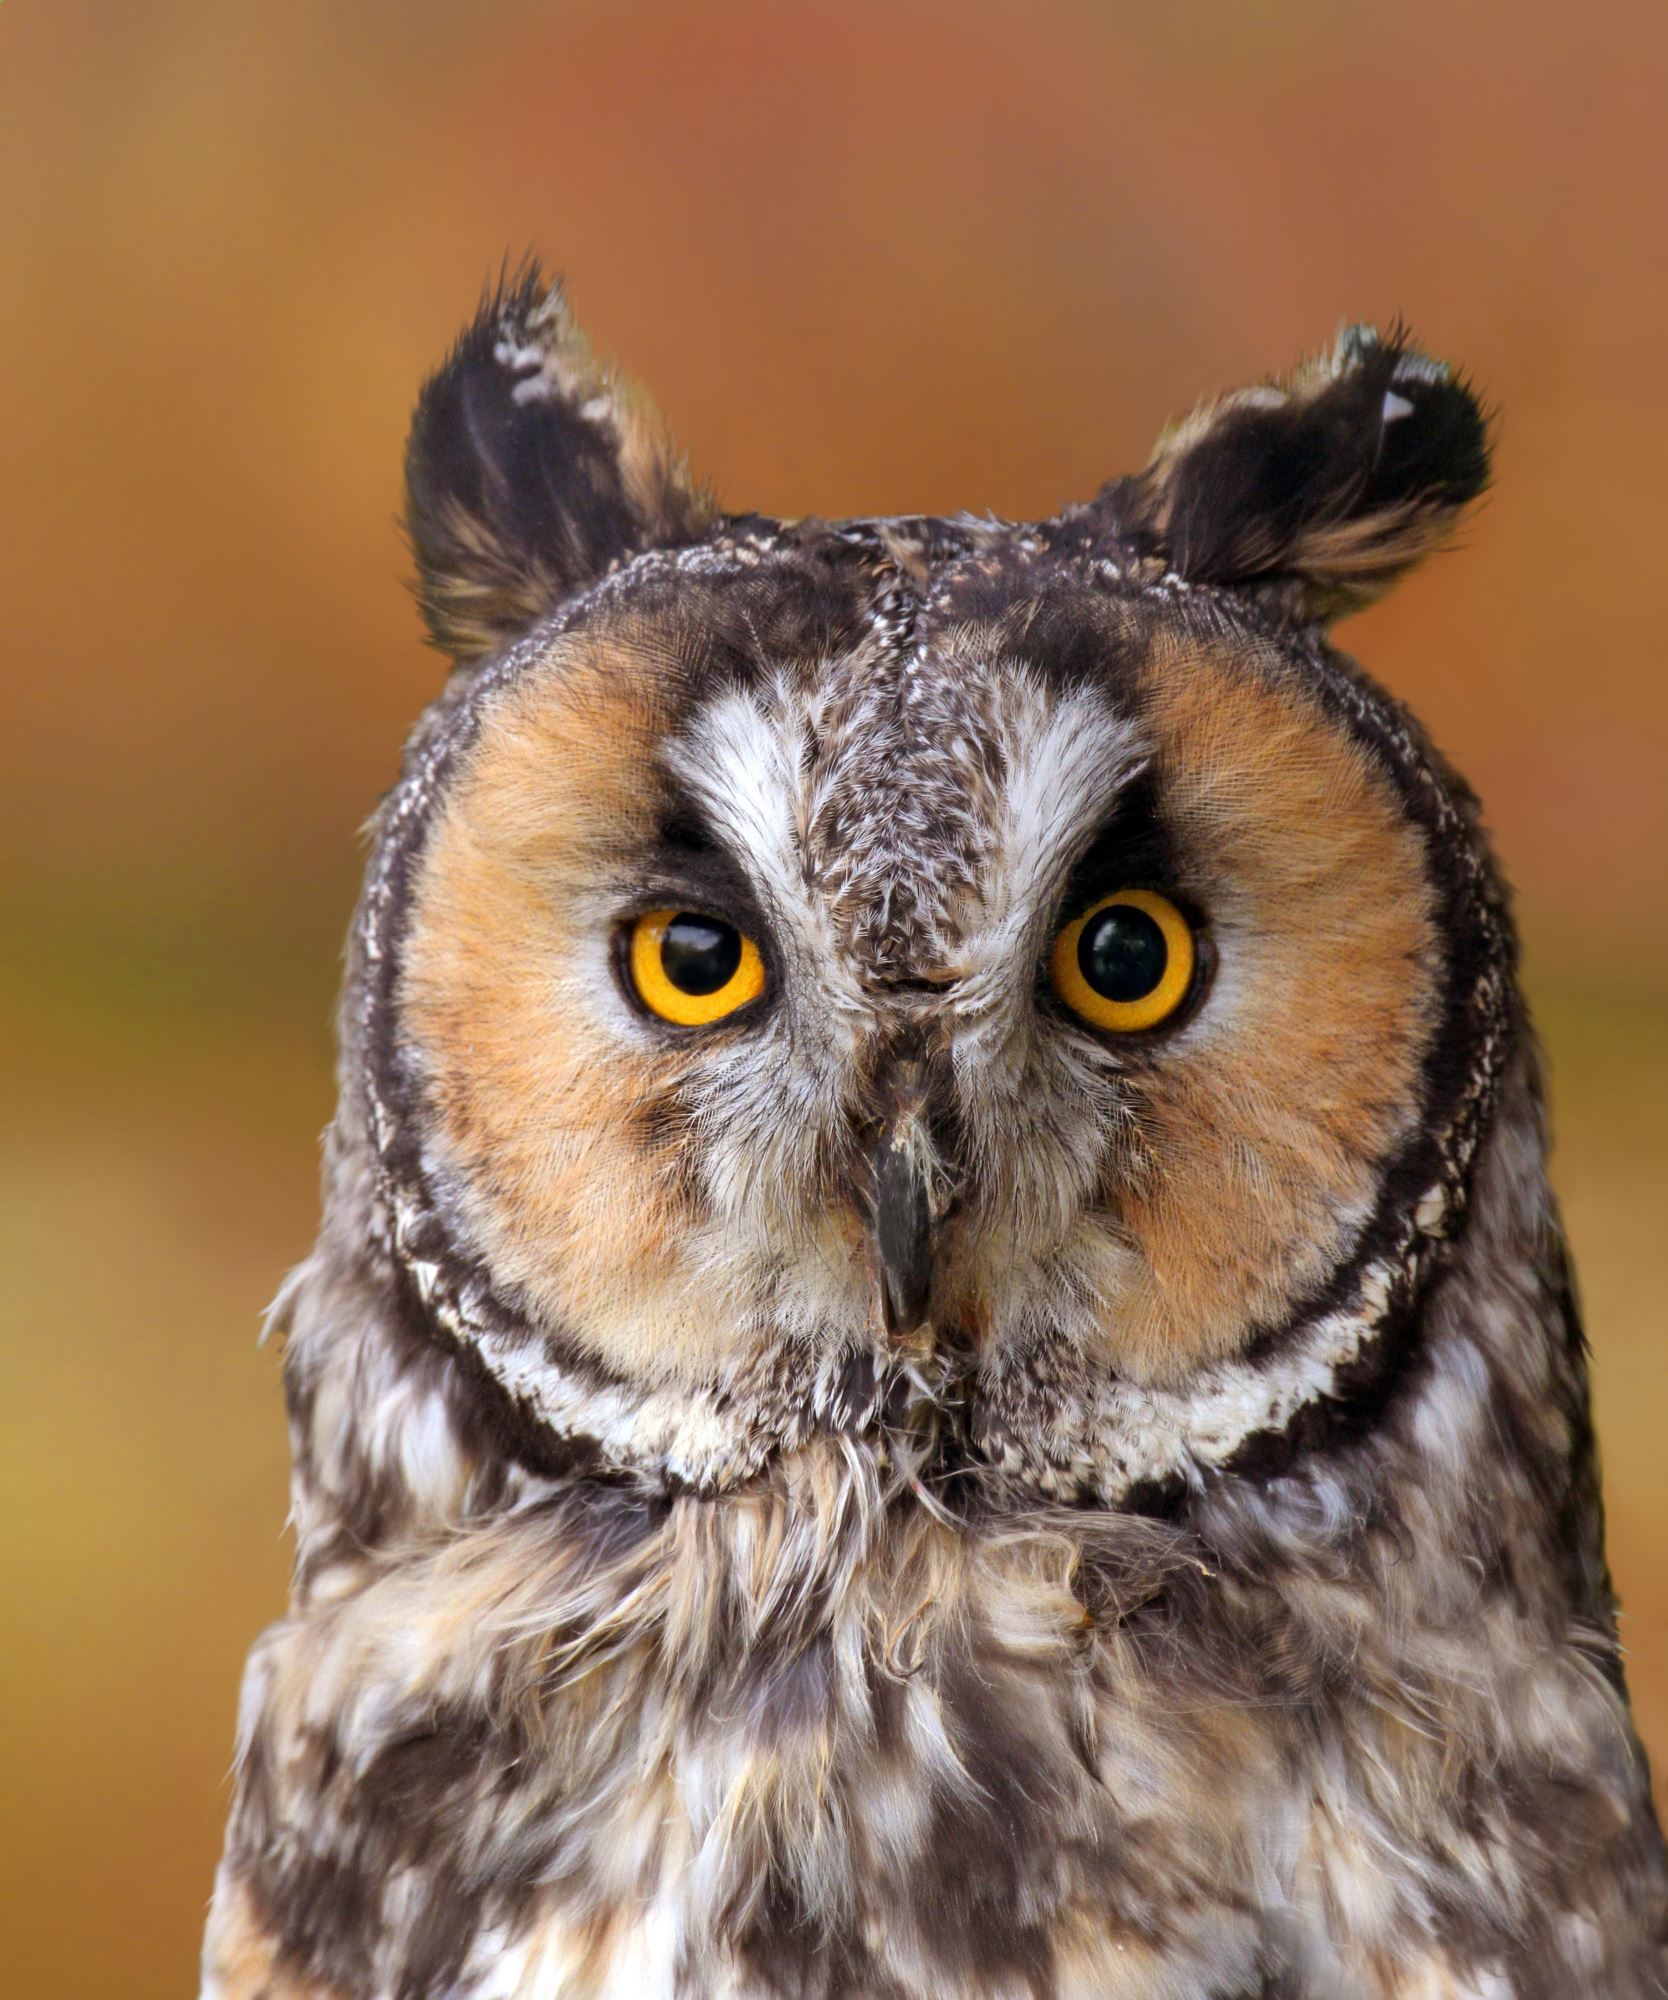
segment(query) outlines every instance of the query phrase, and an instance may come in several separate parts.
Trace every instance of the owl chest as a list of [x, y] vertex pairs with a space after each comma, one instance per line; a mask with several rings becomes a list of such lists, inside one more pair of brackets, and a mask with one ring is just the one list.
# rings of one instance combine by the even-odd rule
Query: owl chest
[[1045, 1966], [1055, 1995], [1147, 1994], [1161, 1977], [1201, 1994], [1254, 1991], [1267, 1940], [1260, 1911], [1286, 1876], [1304, 1836], [1272, 1747], [1238, 1712], [1133, 1678], [1123, 1685], [1083, 1647], [1042, 1646], [1035, 1657], [993, 1635], [917, 1634], [918, 1652], [890, 1655], [866, 1624], [778, 1650], [763, 1644], [706, 1684], [686, 1679], [654, 1645], [561, 1689], [541, 1720], [539, 1745], [505, 1743], [487, 1769], [468, 1819], [477, 1853], [498, 1849], [501, 1872], [482, 1900], [463, 1990], [474, 1996], [817, 1995], [964, 1995], [970, 2000], [1029, 1994]]
[[1415, 1729], [1392, 1736], [1364, 1709], [1268, 1695], [1249, 1647], [1233, 1652], [1209, 1626], [1091, 1617], [1046, 1549], [1016, 1565], [975, 1562], [955, 1543], [926, 1541], [858, 1572], [834, 1601], [738, 1589], [734, 1564], [643, 1565], [615, 1602], [598, 1604], [595, 1567], [557, 1551], [567, 1609], [592, 1621], [553, 1623], [551, 1586], [520, 1541], [505, 1540], [502, 1571], [451, 1553], [452, 1569], [388, 1573], [278, 1627], [252, 1660], [247, 1710], [256, 1721], [233, 1850], [249, 1856], [251, 1898], [286, 1944], [348, 1992], [444, 1994], [462, 2000], [1031, 2000], [1143, 2000], [1471, 1992], [1465, 1985], [1405, 1985], [1407, 1939], [1425, 1920], [1436, 1865], [1428, 1844], [1433, 1759], [1453, 1749]]
[[704, 1695], [658, 1683], [641, 1661], [607, 1696], [575, 1689], [571, 1728], [533, 1820], [551, 1830], [537, 1866], [478, 1933], [461, 1992], [510, 2000], [781, 2000], [1028, 2000], [1041, 1991], [1055, 2000], [1249, 2000], [1252, 1995], [1484, 1996], [1435, 1945], [1408, 1960], [1424, 1865], [1369, 1808], [1349, 1747], [1334, 1740], [1310, 1760], [1294, 1744], [1303, 1733], [1194, 1689], [1132, 1677], [1120, 1687], [1095, 1664], [990, 1653], [926, 1661], [896, 1678], [872, 1655], [829, 1652], [786, 1659]]

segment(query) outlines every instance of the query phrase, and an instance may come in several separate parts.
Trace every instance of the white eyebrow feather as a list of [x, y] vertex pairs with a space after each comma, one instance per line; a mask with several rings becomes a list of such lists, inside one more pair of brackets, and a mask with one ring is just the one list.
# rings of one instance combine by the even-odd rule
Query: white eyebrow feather
[[799, 760], [803, 724], [798, 700], [784, 679], [776, 678], [754, 692], [734, 687], [723, 692], [701, 710], [676, 743], [679, 779], [701, 809], [714, 836], [749, 875], [783, 942], [815, 967], [825, 999], [848, 1005], [863, 1005], [861, 992], [839, 953], [826, 907], [807, 887], [799, 841], [802, 808]]
[[1034, 936], [1049, 919], [1070, 868], [1092, 833], [1113, 811], [1119, 796], [1147, 765], [1148, 751], [1136, 724], [1114, 712], [1099, 693], [1086, 687], [1058, 696], [1016, 670], [1008, 686], [1024, 690], [1025, 698], [1012, 704], [1004, 718], [1008, 763], [987, 868], [978, 890], [978, 916], [964, 946], [973, 1004], [982, 988], [997, 989], [1027, 977]]

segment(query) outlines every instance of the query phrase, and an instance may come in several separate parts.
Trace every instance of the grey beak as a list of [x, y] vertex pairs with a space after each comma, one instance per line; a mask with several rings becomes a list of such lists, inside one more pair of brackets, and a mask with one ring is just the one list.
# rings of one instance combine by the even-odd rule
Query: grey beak
[[874, 1228], [887, 1333], [905, 1337], [919, 1330], [926, 1316], [932, 1281], [934, 1222], [929, 1174], [929, 1141], [913, 1111], [901, 1115], [884, 1133], [876, 1157]]

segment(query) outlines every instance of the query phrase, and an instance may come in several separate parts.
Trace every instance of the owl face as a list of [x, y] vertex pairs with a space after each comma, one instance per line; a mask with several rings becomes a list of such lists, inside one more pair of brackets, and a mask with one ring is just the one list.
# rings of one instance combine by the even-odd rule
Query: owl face
[[[424, 1312], [477, 1359], [532, 1435], [703, 1486], [739, 1479], [819, 1428], [885, 1450], [924, 1419], [941, 1449], [1030, 1482], [1112, 1496], [1287, 1425], [1385, 1341], [1459, 1200], [1505, 983], [1503, 929], [1466, 800], [1401, 715], [1318, 638], [1324, 609], [1368, 593], [1424, 548], [1482, 475], [1475, 405], [1429, 362], [1355, 334], [1311, 374], [1191, 421], [1143, 476], [1042, 527], [935, 521], [784, 525], [712, 513], [652, 426], [594, 366], [556, 297], [529, 280], [490, 305], [420, 406], [412, 447], [413, 530], [435, 633], [463, 663], [419, 735], [388, 811], [360, 925], [360, 1039], [395, 1260]], [[1309, 451], [1305, 515], [1269, 474]], [[1351, 459], [1338, 440], [1351, 410], [1371, 435]], [[1239, 482], [1229, 521], [1200, 503]]]

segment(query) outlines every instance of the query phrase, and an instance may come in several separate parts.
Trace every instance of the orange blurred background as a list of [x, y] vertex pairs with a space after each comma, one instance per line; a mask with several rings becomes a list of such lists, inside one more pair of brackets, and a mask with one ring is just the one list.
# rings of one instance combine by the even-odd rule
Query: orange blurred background
[[0, 892], [11, 975], [5, 986], [3, 1525], [7, 1991], [138, 2000], [192, 1992], [244, 1650], [284, 1601], [286, 1452], [274, 1355], [255, 1348], [259, 1311], [313, 1230], [317, 1136], [331, 1109], [329, 1009], [367, 814], [441, 668], [421, 647], [394, 522], [407, 408], [502, 254], [535, 244], [562, 269], [596, 338], [646, 381], [728, 503], [787, 514], [958, 508], [1041, 514], [1140, 463], [1167, 414], [1326, 342], [1341, 318], [1405, 315], [1502, 405], [1497, 490], [1466, 538], [1344, 639], [1419, 709], [1481, 790], [1520, 893], [1530, 985], [1552, 1061], [1562, 1187], [1589, 1305], [1615, 1560], [1641, 1724], [1668, 1769], [1667, 1355], [1659, 1306], [1668, 1180], [1668, 685], [1656, 603], [1668, 548], [1668, 10], [1644, 0], [1507, 9], [1312, 0], [896, 5], [383, 3], [13, 0], [0, 9], [0, 201], [5, 205], [0, 447]]

